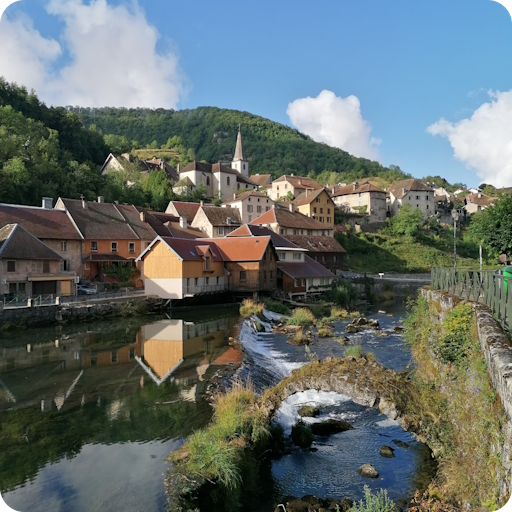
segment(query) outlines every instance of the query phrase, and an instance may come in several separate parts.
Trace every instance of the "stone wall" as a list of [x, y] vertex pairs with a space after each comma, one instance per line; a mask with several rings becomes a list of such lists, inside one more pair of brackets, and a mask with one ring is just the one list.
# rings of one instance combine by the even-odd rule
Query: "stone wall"
[[[505, 479], [500, 482], [500, 491], [503, 495], [511, 493], [512, 489], [511, 479], [512, 469], [512, 343], [494, 319], [490, 310], [484, 305], [473, 302], [469, 302], [472, 306], [475, 313], [479, 339], [483, 354], [486, 360], [490, 377], [494, 387], [499, 396], [506, 413], [508, 420], [503, 428], [504, 436], [504, 445], [496, 449], [501, 452], [501, 461], [507, 475]], [[443, 323], [450, 311], [461, 302], [468, 302], [445, 292], [423, 288], [421, 293], [427, 300], [436, 304], [436, 310], [438, 314], [438, 322]]]

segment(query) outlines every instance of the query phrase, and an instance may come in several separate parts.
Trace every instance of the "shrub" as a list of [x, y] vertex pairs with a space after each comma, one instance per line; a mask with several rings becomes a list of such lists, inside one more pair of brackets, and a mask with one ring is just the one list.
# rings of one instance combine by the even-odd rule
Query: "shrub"
[[290, 307], [287, 305], [283, 303], [276, 300], [274, 300], [270, 298], [263, 298], [263, 302], [266, 308], [267, 309], [279, 314], [285, 315], [289, 315], [291, 311]]
[[314, 316], [319, 318], [324, 317], [330, 314], [330, 308], [327, 306], [323, 304], [313, 304], [308, 307]]
[[288, 325], [296, 325], [304, 327], [311, 325], [315, 323], [316, 319], [312, 312], [307, 308], [297, 308], [293, 310], [291, 319], [288, 320]]
[[310, 427], [305, 424], [301, 419], [292, 427], [291, 436], [292, 442], [296, 445], [302, 448], [309, 448], [313, 441], [313, 435]]
[[353, 346], [347, 347], [344, 352], [344, 357], [352, 357], [357, 358], [361, 357], [362, 352], [361, 350], [361, 346], [359, 345], [355, 345]]
[[326, 327], [323, 327], [318, 329], [317, 333], [319, 337], [331, 337], [334, 335], [333, 331]]
[[374, 495], [366, 484], [364, 487], [364, 501], [362, 500], [351, 508], [349, 512], [393, 512], [396, 510], [394, 502], [389, 498], [385, 489], [381, 489]]
[[366, 359], [369, 361], [375, 362], [378, 360], [373, 352], [369, 352], [365, 354]]
[[240, 308], [240, 313], [242, 317], [246, 318], [254, 314], [259, 317], [261, 317], [264, 305], [263, 303], [258, 303], [251, 299], [244, 299]]
[[444, 330], [445, 334], [439, 340], [436, 347], [436, 353], [445, 363], [452, 362], [458, 365], [466, 364], [471, 341], [471, 333], [468, 328], [474, 315], [470, 304], [459, 304], [450, 312], [446, 319], [444, 326]]
[[332, 307], [331, 310], [331, 317], [336, 318], [346, 318], [350, 315], [349, 314], [346, 309], [336, 307]]

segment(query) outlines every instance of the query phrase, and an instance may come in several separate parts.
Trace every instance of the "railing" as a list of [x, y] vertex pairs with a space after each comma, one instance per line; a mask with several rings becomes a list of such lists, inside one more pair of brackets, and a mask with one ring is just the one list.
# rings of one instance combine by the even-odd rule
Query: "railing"
[[470, 301], [479, 302], [487, 306], [497, 318], [503, 327], [510, 330], [512, 325], [512, 278], [503, 276], [499, 272], [490, 270], [483, 271], [436, 267], [432, 267], [432, 288], [444, 291], [463, 299]]
[[225, 286], [222, 284], [217, 284], [213, 285], [190, 285], [188, 286], [184, 285], [183, 290], [183, 294], [188, 295], [192, 295], [204, 293], [209, 293], [220, 292], [225, 290]]

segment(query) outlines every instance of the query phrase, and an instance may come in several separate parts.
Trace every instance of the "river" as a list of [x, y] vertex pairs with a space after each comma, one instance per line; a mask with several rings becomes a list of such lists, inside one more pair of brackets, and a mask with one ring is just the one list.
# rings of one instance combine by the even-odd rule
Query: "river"
[[[240, 334], [245, 354], [229, 344], [229, 337], [235, 334], [239, 320], [238, 309], [209, 307], [172, 314], [173, 318], [155, 316], [113, 320], [0, 334], [0, 490], [6, 503], [19, 512], [139, 512], [162, 512], [167, 509], [163, 482], [169, 452], [178, 448], [192, 431], [208, 424], [213, 411], [202, 395], [208, 387], [226, 380], [226, 375], [235, 372], [242, 379], [250, 378], [259, 391], [273, 385], [295, 368], [309, 361], [304, 348], [287, 344], [285, 335], [270, 332], [256, 334], [243, 324]], [[312, 452], [294, 449], [272, 465], [271, 483], [262, 512], [285, 495], [314, 494], [323, 497], [360, 499], [365, 483], [374, 488], [386, 487], [393, 499], [408, 497], [417, 487], [424, 488], [435, 471], [427, 448], [377, 411], [358, 406], [346, 397], [332, 393], [307, 392], [290, 397], [280, 409], [277, 419], [288, 433], [301, 404], [315, 402], [321, 406], [321, 419], [329, 417], [343, 418], [352, 423], [356, 429], [326, 438], [316, 438]], [[360, 343], [365, 351], [372, 351], [383, 364], [398, 371], [405, 370], [410, 363], [410, 354], [400, 335], [390, 332], [404, 312], [400, 305], [391, 316], [374, 313], [389, 337], [378, 337], [371, 331], [350, 335], [352, 342]], [[330, 337], [311, 343], [310, 351], [320, 358], [342, 355], [344, 348]], [[398, 439], [407, 442], [409, 449], [396, 448], [394, 459], [378, 457], [378, 447]], [[382, 476], [377, 480], [362, 479], [355, 470], [364, 462], [372, 462]], [[335, 331], [341, 334], [347, 322], [336, 323]]]

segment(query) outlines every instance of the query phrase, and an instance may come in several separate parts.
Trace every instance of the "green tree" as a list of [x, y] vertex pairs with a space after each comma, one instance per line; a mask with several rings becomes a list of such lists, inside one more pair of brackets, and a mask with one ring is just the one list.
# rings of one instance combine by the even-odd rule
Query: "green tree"
[[396, 235], [405, 235], [411, 237], [417, 236], [423, 224], [424, 220], [421, 210], [412, 207], [407, 203], [402, 206], [402, 207], [398, 216], [391, 219], [389, 223], [390, 232]]
[[132, 145], [125, 136], [110, 134], [104, 136], [105, 142], [109, 148], [111, 153], [115, 155], [121, 155], [119, 154], [130, 152]]

